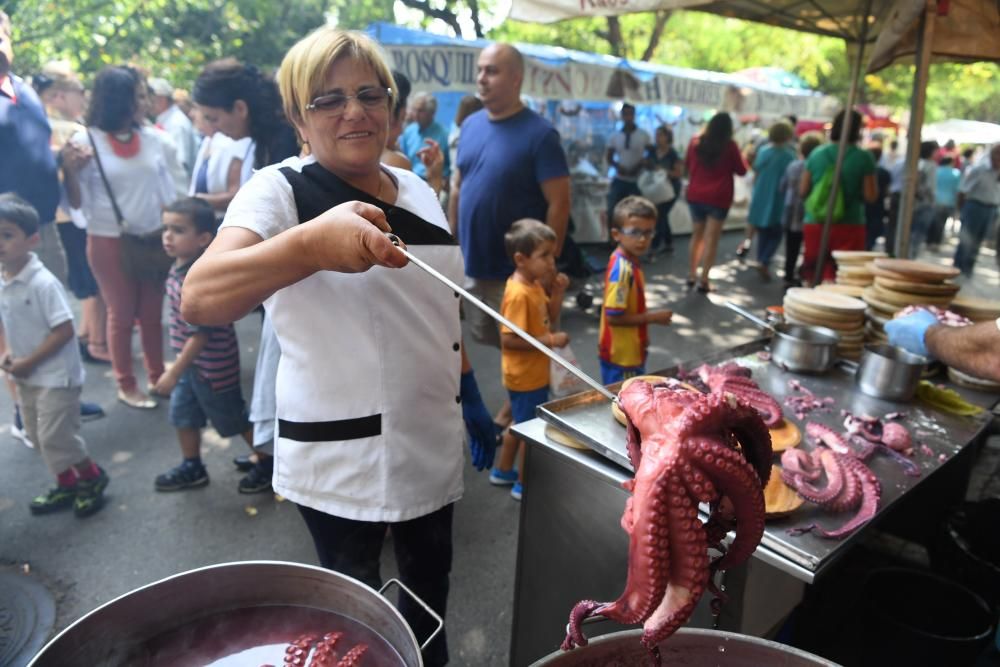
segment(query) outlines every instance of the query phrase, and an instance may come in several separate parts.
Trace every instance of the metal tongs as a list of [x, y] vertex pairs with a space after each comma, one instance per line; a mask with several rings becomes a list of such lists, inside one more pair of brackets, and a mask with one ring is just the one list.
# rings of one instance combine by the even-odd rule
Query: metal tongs
[[617, 400], [616, 395], [577, 367], [566, 360], [529, 334], [437, 270], [415, 256], [401, 245], [401, 240], [395, 234], [389, 233], [387, 237], [407, 258], [411, 262], [456, 292], [469, 302], [500, 323], [507, 327], [524, 340], [551, 359], [573, 374], [602, 395], [613, 402]]

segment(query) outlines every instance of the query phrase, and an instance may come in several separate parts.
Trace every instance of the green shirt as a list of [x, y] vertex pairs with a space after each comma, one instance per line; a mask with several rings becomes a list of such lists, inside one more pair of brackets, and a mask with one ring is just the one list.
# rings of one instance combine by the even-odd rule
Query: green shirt
[[[871, 153], [852, 144], [848, 144], [841, 173], [842, 177], [839, 187], [844, 196], [845, 214], [843, 220], [837, 220], [833, 222], [851, 224], [865, 224], [863, 192], [863, 182], [866, 176], [875, 173], [876, 165]], [[836, 163], [837, 143], [829, 143], [814, 150], [806, 162], [806, 166], [811, 176], [811, 182], [814, 187], [823, 176], [825, 172]], [[814, 220], [807, 212], [805, 216], [805, 224], [823, 222], [823, 220]]]

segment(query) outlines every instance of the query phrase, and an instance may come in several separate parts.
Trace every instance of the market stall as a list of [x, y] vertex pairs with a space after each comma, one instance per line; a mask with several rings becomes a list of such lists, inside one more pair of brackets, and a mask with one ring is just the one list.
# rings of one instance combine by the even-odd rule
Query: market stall
[[[596, 392], [587, 392], [541, 406], [538, 418], [514, 428], [527, 441], [526, 484], [531, 489], [522, 502], [510, 664], [524, 665], [551, 651], [563, 639], [568, 610], [581, 598], [612, 600], [623, 590], [628, 569], [628, 537], [618, 523], [629, 494], [621, 485], [633, 476], [625, 448], [625, 429], [613, 418], [607, 399]], [[783, 518], [767, 522], [762, 541], [750, 561], [727, 572], [723, 582], [728, 599], [718, 616], [713, 615], [708, 592], [702, 599], [687, 626], [728, 630], [756, 636], [771, 636], [801, 599], [806, 587], [817, 579], [869, 529], [898, 508], [932, 494], [938, 501], [961, 486], [973, 458], [974, 446], [990, 422], [989, 412], [961, 417], [920, 402], [896, 403], [869, 397], [857, 389], [852, 369], [838, 366], [825, 375], [795, 375], [765, 360], [763, 339], [655, 373], [671, 377], [705, 363], [734, 361], [752, 370], [752, 379], [781, 403], [801, 386], [818, 396], [833, 398], [828, 408], [800, 418], [784, 414], [804, 430], [806, 420], [839, 428], [844, 410], [858, 415], [900, 412], [916, 441], [912, 462], [919, 467], [919, 477], [909, 473], [894, 459], [877, 455], [867, 463], [882, 483], [877, 512], [870, 523], [841, 540], [825, 539], [812, 534], [790, 535], [787, 529], [816, 522], [829, 528], [844, 523], [844, 516], [829, 514], [808, 503]], [[996, 402], [997, 395], [956, 388], [966, 401], [988, 409]], [[589, 637], [622, 629], [617, 624], [602, 622], [586, 626]], [[922, 522], [932, 522], [929, 515], [921, 515]]]

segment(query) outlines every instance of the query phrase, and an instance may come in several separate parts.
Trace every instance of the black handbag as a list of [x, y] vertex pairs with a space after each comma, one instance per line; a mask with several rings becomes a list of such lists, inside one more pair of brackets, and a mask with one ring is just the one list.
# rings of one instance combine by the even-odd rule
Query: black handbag
[[127, 224], [122, 215], [108, 181], [93, 137], [88, 128], [87, 133], [93, 149], [94, 157], [104, 186], [109, 197], [121, 231], [120, 239], [120, 266], [125, 275], [136, 280], [144, 282], [164, 283], [173, 260], [166, 254], [162, 244], [162, 232], [156, 231], [143, 234], [134, 234], [127, 231]]

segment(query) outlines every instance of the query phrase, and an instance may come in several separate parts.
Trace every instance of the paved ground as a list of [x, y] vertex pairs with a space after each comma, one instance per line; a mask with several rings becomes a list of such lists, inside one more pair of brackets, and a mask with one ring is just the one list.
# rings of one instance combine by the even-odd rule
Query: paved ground
[[[98, 605], [135, 588], [171, 574], [208, 564], [247, 559], [272, 559], [316, 563], [311, 541], [294, 507], [269, 495], [243, 496], [236, 493], [238, 477], [229, 460], [244, 451], [242, 443], [206, 436], [205, 459], [213, 482], [204, 489], [174, 494], [156, 494], [152, 478], [177, 462], [180, 456], [162, 404], [156, 411], [136, 411], [116, 402], [113, 384], [102, 367], [89, 366], [84, 397], [105, 407], [107, 418], [84, 425], [83, 433], [96, 459], [106, 466], [111, 478], [108, 509], [82, 523], [69, 514], [37, 518], [27, 513], [27, 501], [50, 482], [36, 453], [4, 434], [0, 439], [0, 567], [27, 569], [52, 590], [58, 604], [57, 630]], [[507, 664], [519, 504], [469, 467], [466, 472], [466, 493], [455, 514], [455, 559], [451, 603], [447, 620], [454, 665], [498, 666]], [[650, 307], [669, 306], [676, 311], [674, 326], [653, 330], [650, 370], [746, 341], [757, 331], [719, 305], [727, 298], [758, 310], [781, 301], [781, 282], [762, 283], [756, 271], [732, 259], [740, 233], [727, 233], [720, 248], [720, 265], [713, 276], [719, 292], [708, 296], [685, 292], [686, 240], [681, 238], [676, 254], [657, 258], [647, 270]], [[582, 312], [568, 303], [562, 320], [585, 370], [599, 377], [595, 351], [598, 321], [595, 308]], [[493, 409], [502, 403], [497, 352], [472, 344], [470, 351], [486, 401]], [[992, 251], [987, 250], [967, 291], [989, 297], [997, 294], [998, 276]], [[238, 323], [244, 363], [244, 385], [249, 393], [259, 320], [252, 316]], [[984, 492], [996, 492], [994, 454], [977, 483]], [[11, 415], [9, 396], [0, 391], [0, 415]], [[607, 249], [586, 249], [601, 265], [607, 258]], [[390, 548], [386, 548], [385, 576], [394, 571]], [[599, 295], [598, 277], [584, 286]], [[0, 433], [7, 433], [7, 424], [0, 418]]]

